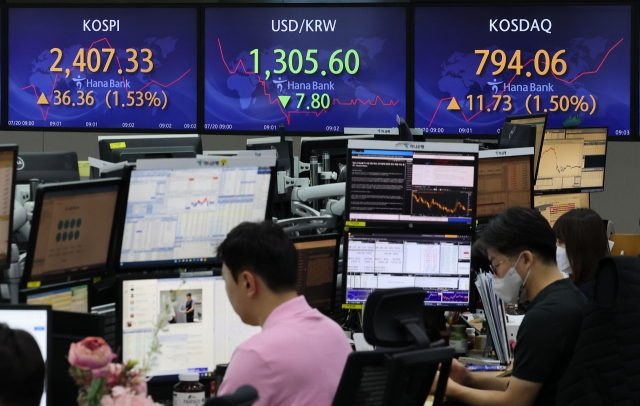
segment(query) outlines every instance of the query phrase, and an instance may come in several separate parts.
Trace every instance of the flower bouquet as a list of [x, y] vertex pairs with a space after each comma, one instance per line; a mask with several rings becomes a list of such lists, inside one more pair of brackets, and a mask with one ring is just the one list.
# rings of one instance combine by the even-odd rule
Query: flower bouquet
[[78, 399], [79, 406], [148, 406], [157, 405], [147, 393], [146, 378], [142, 371], [135, 369], [137, 361], [130, 361], [126, 364], [112, 362], [116, 357], [106, 342], [101, 337], [88, 337], [83, 340], [71, 345], [68, 356], [70, 367], [69, 373], [80, 388]]

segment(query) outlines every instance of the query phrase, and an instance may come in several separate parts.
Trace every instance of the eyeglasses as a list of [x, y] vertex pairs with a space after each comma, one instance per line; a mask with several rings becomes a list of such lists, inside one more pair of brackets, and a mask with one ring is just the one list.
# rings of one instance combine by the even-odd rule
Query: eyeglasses
[[496, 270], [500, 265], [506, 261], [512, 259], [508, 257], [499, 262], [495, 265], [491, 264], [489, 264], [490, 271], [494, 274], [496, 274], [497, 271]]

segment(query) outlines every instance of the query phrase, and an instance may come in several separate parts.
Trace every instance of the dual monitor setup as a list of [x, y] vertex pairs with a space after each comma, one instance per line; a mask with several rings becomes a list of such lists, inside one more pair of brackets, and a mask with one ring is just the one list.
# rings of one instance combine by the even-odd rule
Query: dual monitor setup
[[347, 225], [351, 225], [345, 236], [346, 306], [363, 304], [372, 290], [399, 287], [420, 287], [426, 290], [425, 305], [460, 308], [470, 304], [471, 247], [476, 229], [480, 231], [487, 222], [505, 209], [516, 206], [536, 208], [553, 224], [560, 215], [575, 208], [589, 207], [589, 193], [603, 191], [607, 138], [607, 128], [582, 128], [546, 129], [546, 115], [508, 116], [507, 123], [530, 127], [522, 143], [513, 143], [506, 132], [502, 132], [497, 149], [464, 149], [471, 144], [388, 143], [385, 148], [379, 144], [374, 148], [365, 140], [353, 140], [348, 144]]
[[[520, 153], [515, 149], [504, 151], [489, 150], [480, 152], [478, 215], [479, 222], [483, 217], [491, 217], [504, 209], [513, 205], [533, 205], [553, 225], [562, 214], [575, 208], [590, 208], [590, 193], [604, 192], [604, 177], [606, 162], [608, 128], [547, 128], [547, 114], [534, 115], [507, 117], [507, 123], [535, 126], [535, 142], [531, 141], [529, 146], [534, 148], [534, 154], [530, 157]], [[530, 203], [526, 203], [527, 195]]]

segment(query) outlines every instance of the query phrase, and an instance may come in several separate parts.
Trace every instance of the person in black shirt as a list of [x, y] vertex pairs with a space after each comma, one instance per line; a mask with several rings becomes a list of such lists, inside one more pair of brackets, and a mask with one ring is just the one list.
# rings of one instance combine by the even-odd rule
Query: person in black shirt
[[186, 312], [187, 323], [193, 323], [194, 321], [194, 312], [195, 308], [194, 307], [192, 298], [191, 293], [187, 293], [186, 297], [187, 299], [185, 306], [185, 314]]
[[487, 254], [494, 276], [493, 283], [495, 292], [505, 303], [518, 303], [525, 288], [530, 302], [529, 308], [518, 331], [513, 366], [512, 376], [507, 378], [488, 377], [480, 373], [471, 373], [454, 359], [446, 392], [448, 398], [470, 405], [516, 405], [523, 406], [555, 404], [558, 383], [570, 363], [586, 308], [587, 300], [571, 281], [563, 277], [556, 264], [556, 236], [548, 223], [538, 211], [517, 207], [502, 212], [483, 231], [479, 247]]

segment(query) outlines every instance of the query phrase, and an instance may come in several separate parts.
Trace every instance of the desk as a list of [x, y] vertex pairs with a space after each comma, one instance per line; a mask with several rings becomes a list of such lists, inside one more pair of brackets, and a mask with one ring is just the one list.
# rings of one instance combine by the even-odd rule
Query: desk
[[[482, 371], [472, 372], [475, 374], [483, 374], [484, 376], [495, 377], [501, 377], [510, 376], [513, 366], [513, 361], [506, 371]], [[432, 395], [429, 395], [424, 405], [425, 406], [432, 406], [434, 400]]]

